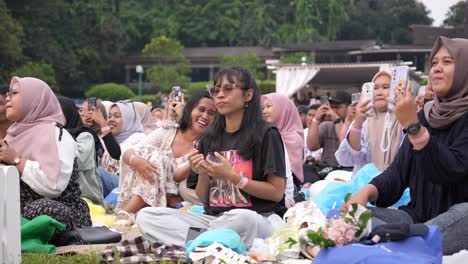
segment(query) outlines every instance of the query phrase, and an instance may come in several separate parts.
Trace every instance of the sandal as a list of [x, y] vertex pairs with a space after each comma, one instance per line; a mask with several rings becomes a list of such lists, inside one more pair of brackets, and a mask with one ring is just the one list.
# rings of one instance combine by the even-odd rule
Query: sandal
[[133, 225], [135, 224], [135, 216], [133, 213], [129, 213], [123, 210], [121, 210], [117, 212], [116, 217], [116, 221], [112, 224], [111, 228], [116, 230], [121, 233], [124, 233], [130, 230]]

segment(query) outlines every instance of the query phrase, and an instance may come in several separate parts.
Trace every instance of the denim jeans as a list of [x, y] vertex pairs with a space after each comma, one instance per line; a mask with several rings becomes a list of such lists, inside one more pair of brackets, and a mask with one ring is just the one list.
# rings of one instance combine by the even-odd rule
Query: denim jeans
[[119, 181], [119, 177], [109, 172], [105, 169], [101, 167], [98, 168], [102, 184], [103, 188], [103, 194], [104, 198], [114, 189], [118, 187]]
[[[458, 252], [463, 249], [468, 249], [468, 203], [460, 203], [452, 206], [449, 210], [426, 222], [425, 224], [439, 226], [442, 236], [443, 255], [450, 255]], [[385, 208], [371, 208], [373, 215], [372, 219], [373, 227], [385, 223], [403, 223], [412, 224], [413, 222], [410, 216], [402, 210]]]

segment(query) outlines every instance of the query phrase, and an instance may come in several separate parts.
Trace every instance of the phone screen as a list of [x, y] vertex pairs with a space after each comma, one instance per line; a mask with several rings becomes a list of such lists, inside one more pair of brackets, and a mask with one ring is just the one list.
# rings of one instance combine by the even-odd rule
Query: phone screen
[[[392, 101], [396, 99], [397, 97], [405, 95], [406, 91], [407, 82], [409, 78], [409, 67], [407, 66], [399, 66], [394, 68], [393, 67], [390, 88], [390, 94], [389, 96]], [[392, 110], [394, 109], [395, 105], [391, 103], [389, 103], [389, 109]]]
[[323, 106], [323, 104], [328, 104], [328, 96], [320, 96], [320, 102]]
[[180, 86], [174, 86], [172, 89], [172, 90], [174, 93], [174, 102], [181, 102], [183, 94], [182, 94]]

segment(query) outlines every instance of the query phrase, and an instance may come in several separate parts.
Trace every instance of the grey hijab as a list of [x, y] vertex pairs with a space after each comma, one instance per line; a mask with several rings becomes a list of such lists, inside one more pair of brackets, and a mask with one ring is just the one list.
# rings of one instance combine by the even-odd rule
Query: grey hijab
[[127, 103], [116, 103], [111, 106], [111, 108], [115, 106], [119, 107], [122, 115], [122, 128], [121, 132], [117, 135], [113, 135], [119, 144], [121, 144], [134, 133], [144, 132], [140, 117], [138, 115], [134, 107], [132, 102]]

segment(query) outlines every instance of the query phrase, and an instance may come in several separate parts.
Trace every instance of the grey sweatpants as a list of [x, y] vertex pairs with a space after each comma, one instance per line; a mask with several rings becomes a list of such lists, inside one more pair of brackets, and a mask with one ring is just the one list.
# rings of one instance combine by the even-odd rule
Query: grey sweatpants
[[270, 236], [274, 233], [274, 228], [268, 219], [252, 210], [244, 209], [235, 209], [225, 212], [218, 216], [213, 216], [201, 214], [196, 214], [170, 208], [152, 207], [148, 207], [141, 210], [137, 216], [136, 222], [144, 237], [150, 240], [173, 244], [179, 246], [185, 246], [188, 229], [191, 227], [209, 229], [218, 229], [227, 228], [236, 231], [240, 236], [247, 248], [250, 248], [255, 238], [266, 238]]

